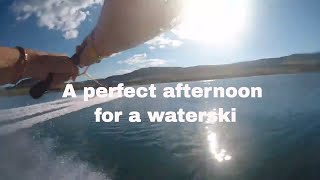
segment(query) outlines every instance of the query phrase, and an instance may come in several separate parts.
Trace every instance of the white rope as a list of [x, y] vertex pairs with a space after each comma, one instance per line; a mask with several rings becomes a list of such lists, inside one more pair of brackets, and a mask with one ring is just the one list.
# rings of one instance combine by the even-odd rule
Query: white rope
[[89, 74], [86, 72], [82, 75], [84, 75], [89, 79], [93, 81], [97, 84], [101, 86], [101, 87], [105, 87], [105, 85], [103, 85], [93, 77]]

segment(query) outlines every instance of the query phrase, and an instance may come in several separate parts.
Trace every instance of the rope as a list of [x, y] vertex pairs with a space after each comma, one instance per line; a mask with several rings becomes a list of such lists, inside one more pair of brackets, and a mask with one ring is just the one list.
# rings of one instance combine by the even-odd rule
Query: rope
[[102, 84], [97, 80], [95, 79], [98, 79], [94, 77], [88, 73], [87, 72], [90, 66], [87, 66], [84, 71], [83, 73], [79, 74], [79, 76], [83, 75], [87, 77], [86, 78], [93, 81], [98, 85], [102, 87], [106, 87], [106, 86]]
[[101, 83], [96, 80], [96, 78], [95, 78], [89, 74], [85, 72], [83, 75], [84, 75], [89, 79], [93, 81], [97, 84], [102, 87], [106, 87], [105, 86], [101, 84]]

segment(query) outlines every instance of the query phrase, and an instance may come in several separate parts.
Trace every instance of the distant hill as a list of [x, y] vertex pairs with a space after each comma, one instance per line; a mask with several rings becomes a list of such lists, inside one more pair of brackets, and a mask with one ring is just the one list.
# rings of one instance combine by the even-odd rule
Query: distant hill
[[111, 76], [105, 79], [100, 79], [99, 82], [103, 84], [112, 86], [122, 82], [127, 85], [131, 85], [166, 82], [188, 81], [207, 80], [227, 78], [265, 75], [280, 74], [290, 74], [299, 73], [320, 71], [320, 53], [316, 53], [312, 54], [296, 54], [278, 58], [260, 59], [260, 60], [241, 62], [232, 64], [216, 65], [209, 65], [190, 67], [183, 68], [181, 67], [154, 67], [144, 68], [122, 75]]
[[[320, 53], [314, 53], [310, 54], [298, 54], [277, 58], [260, 59], [260, 60], [241, 62], [232, 64], [216, 65], [208, 65], [189, 67], [184, 68], [180, 67], [154, 67], [144, 68], [122, 75], [111, 76], [104, 79], [97, 79], [102, 84], [108, 86], [114, 86], [119, 83], [123, 83], [126, 85], [137, 85], [153, 83], [175, 82], [182, 81], [190, 81], [207, 80], [240, 77], [256, 76], [278, 74], [290, 74], [320, 71]], [[85, 86], [98, 86], [95, 82], [91, 80], [81, 82], [77, 82], [73, 83], [75, 88], [81, 89]], [[29, 87], [36, 82], [31, 80], [26, 80], [11, 88], [22, 88]]]

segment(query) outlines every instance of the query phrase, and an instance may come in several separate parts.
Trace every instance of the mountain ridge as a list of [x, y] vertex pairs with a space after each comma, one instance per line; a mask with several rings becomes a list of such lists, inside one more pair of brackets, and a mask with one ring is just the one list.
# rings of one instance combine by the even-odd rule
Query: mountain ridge
[[[212, 65], [203, 65], [188, 67], [152, 67], [142, 68], [126, 74], [109, 76], [109, 77], [101, 79], [97, 79], [98, 82], [106, 86], [114, 86], [119, 83], [123, 83], [126, 85], [139, 85], [151, 83], [163, 83], [167, 82], [190, 81], [207, 80], [240, 77], [280, 74], [289, 74], [320, 71], [320, 52], [316, 53], [296, 54], [275, 58], [267, 58], [250, 61], [239, 62], [230, 64]], [[73, 82], [74, 87], [78, 89], [82, 88], [85, 86], [97, 86], [97, 83], [91, 80], [79, 82]], [[30, 80], [25, 80], [10, 89], [25, 88], [30, 87], [37, 82]]]

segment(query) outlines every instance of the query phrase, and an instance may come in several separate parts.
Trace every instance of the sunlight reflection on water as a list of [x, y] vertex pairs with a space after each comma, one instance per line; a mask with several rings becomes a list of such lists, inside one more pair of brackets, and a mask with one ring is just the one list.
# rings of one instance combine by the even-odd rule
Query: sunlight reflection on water
[[207, 138], [210, 152], [212, 153], [214, 159], [215, 159], [219, 162], [228, 161], [232, 159], [232, 156], [228, 154], [226, 150], [222, 148], [220, 149], [218, 140], [217, 135], [216, 133], [210, 130], [209, 131], [207, 126], [206, 129], [208, 130], [207, 134]]

